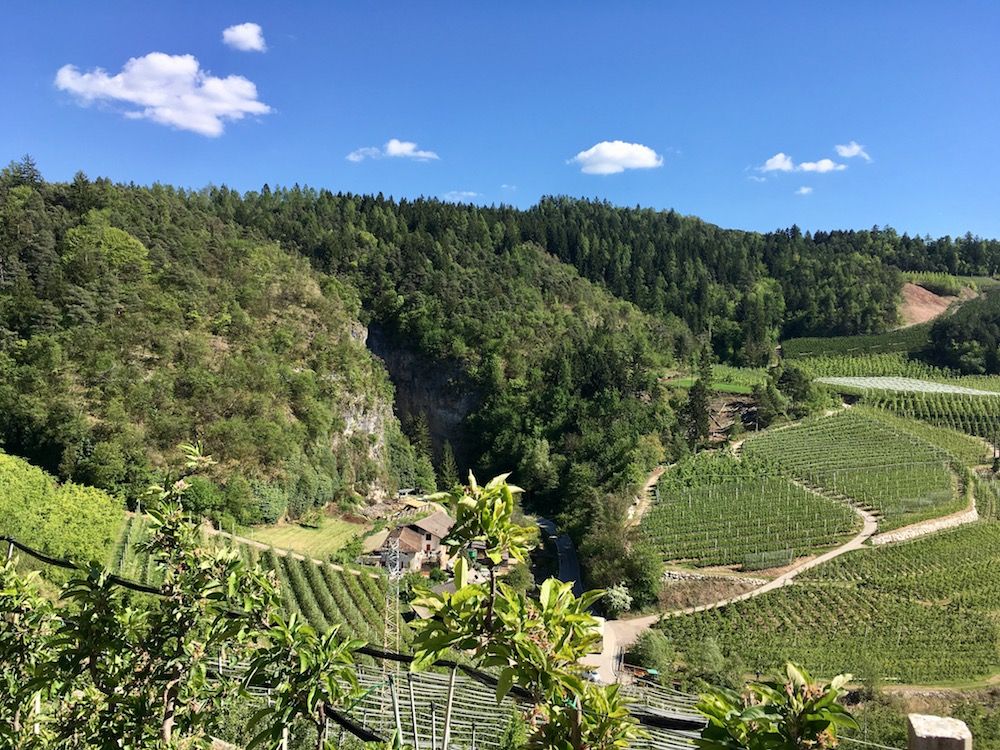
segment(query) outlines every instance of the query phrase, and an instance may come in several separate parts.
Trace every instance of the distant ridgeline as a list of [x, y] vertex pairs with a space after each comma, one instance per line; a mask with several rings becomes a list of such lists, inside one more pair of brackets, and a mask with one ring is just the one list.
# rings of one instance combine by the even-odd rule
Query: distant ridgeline
[[202, 509], [252, 523], [302, 513], [319, 503], [435, 483], [431, 458], [440, 463], [444, 446], [406, 438], [391, 409], [393, 389], [382, 365], [363, 348], [363, 322], [374, 322], [426, 358], [426, 367], [459, 365], [483, 398], [468, 420], [479, 444], [462, 448], [479, 471], [512, 470], [539, 507], [575, 511], [583, 526], [604, 491], [632, 486], [657, 462], [681, 452], [676, 406], [657, 382], [664, 370], [685, 361], [706, 333], [723, 363], [759, 366], [783, 336], [878, 334], [894, 326], [903, 270], [991, 276], [1000, 266], [1000, 243], [970, 237], [930, 241], [885, 230], [803, 234], [797, 228], [766, 234], [727, 230], [678, 214], [560, 198], [546, 199], [527, 211], [340, 194], [296, 188], [240, 194], [223, 187], [191, 192], [158, 185], [146, 188], [78, 177], [68, 184], [46, 183], [27, 159], [0, 173], [0, 439], [6, 448], [58, 474], [131, 499], [168, 463], [181, 442], [199, 438], [220, 464], [192, 499]]

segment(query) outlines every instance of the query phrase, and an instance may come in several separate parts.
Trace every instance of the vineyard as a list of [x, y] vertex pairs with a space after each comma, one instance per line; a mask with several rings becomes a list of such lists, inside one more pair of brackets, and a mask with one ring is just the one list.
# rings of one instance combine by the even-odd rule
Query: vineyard
[[835, 377], [864, 377], [868, 378], [889, 377], [898, 377], [924, 379], [947, 379], [954, 378], [954, 374], [949, 370], [942, 369], [911, 358], [904, 353], [870, 353], [866, 354], [832, 354], [806, 357], [796, 360], [795, 364], [802, 368], [814, 378]]
[[935, 425], [925, 421], [905, 418], [892, 411], [859, 404], [854, 409], [855, 413], [864, 415], [880, 422], [895, 431], [909, 434], [947, 453], [959, 467], [970, 467], [985, 464], [991, 460], [991, 452], [988, 445], [984, 440], [949, 427]]
[[862, 402], [906, 418], [925, 421], [931, 424], [952, 429], [983, 438], [992, 442], [1000, 432], [1000, 396], [973, 396], [949, 393], [905, 393], [866, 391]]
[[948, 606], [960, 610], [971, 608], [986, 611], [1000, 610], [1000, 582], [995, 574], [1000, 560], [1000, 523], [979, 523], [918, 540], [863, 551], [836, 559], [804, 574], [803, 579], [863, 586], [865, 590], [896, 595], [933, 606]]
[[861, 413], [845, 411], [832, 416], [809, 420], [793, 427], [765, 432], [747, 440], [743, 450], [747, 457], [772, 462], [806, 484], [871, 509], [881, 516], [880, 529], [887, 530], [959, 510], [965, 502], [949, 453], [911, 434]]
[[946, 296], [958, 296], [966, 286], [975, 286], [975, 281], [968, 277], [962, 278], [943, 272], [923, 272], [903, 272], [902, 276], [905, 280], [922, 287], [935, 294]]
[[[283, 605], [288, 612], [300, 612], [313, 626], [323, 629], [342, 623], [353, 636], [381, 645], [383, 637], [386, 581], [384, 577], [364, 572], [357, 574], [329, 564], [322, 565], [287, 554], [280, 554], [273, 548], [260, 549], [219, 536], [206, 536], [206, 543], [227, 544], [240, 551], [244, 558], [274, 572], [280, 584]], [[145, 535], [146, 521], [140, 516], [131, 516], [127, 520], [124, 532], [112, 556], [110, 569], [121, 576], [152, 585], [159, 583], [151, 574], [152, 566], [149, 557], [136, 550], [135, 545]], [[410, 641], [409, 629], [404, 627], [400, 630], [404, 644]]]
[[868, 589], [865, 585], [814, 583], [793, 584], [751, 599], [721, 608], [664, 620], [660, 626], [680, 651], [696, 650], [709, 640], [719, 643], [729, 668], [765, 672], [777, 670], [788, 658], [809, 665], [813, 673], [829, 676], [848, 671], [861, 678], [878, 677], [909, 683], [923, 683], [984, 678], [1000, 670], [1000, 641], [995, 618], [980, 610], [952, 605], [916, 602], [905, 596]]
[[761, 477], [730, 481], [691, 488], [665, 483], [661, 485], [657, 500], [641, 522], [642, 535], [668, 560], [691, 562], [700, 566], [738, 564], [747, 569], [788, 564], [793, 559], [821, 547], [834, 545], [851, 535], [857, 525], [857, 518], [850, 508], [804, 489], [781, 477]]
[[846, 670], [862, 678], [875, 676], [903, 682], [927, 683], [984, 678], [1000, 670], [1000, 582], [994, 572], [1000, 567], [1000, 523], [982, 522], [917, 540], [854, 552], [806, 572], [792, 585], [727, 607], [663, 621], [662, 630], [683, 650], [697, 647], [707, 639], [717, 640], [730, 660], [748, 670], [770, 670], [789, 658], [812, 665], [815, 671], [829, 676]]
[[781, 346], [783, 357], [791, 359], [805, 357], [834, 355], [854, 355], [917, 351], [927, 345], [930, 329], [930, 324], [920, 324], [880, 334], [833, 337], [807, 337], [784, 340]]
[[[389, 675], [393, 675], [399, 706], [402, 740], [406, 745], [432, 748], [443, 744], [444, 720], [451, 678], [449, 674], [434, 671], [412, 674], [404, 671], [388, 672], [372, 667], [361, 667], [358, 671], [359, 682], [370, 692], [349, 712], [352, 717], [387, 737], [392, 736], [395, 726]], [[502, 738], [516, 711], [528, 708], [507, 695], [498, 706], [494, 689], [459, 673], [455, 677], [451, 706], [450, 737], [449, 747], [472, 748], [503, 748]], [[653, 686], [640, 688], [631, 686], [624, 689], [632, 713], [640, 717], [648, 709], [695, 721], [699, 720], [692, 696]], [[693, 733], [646, 726], [646, 736], [629, 745], [638, 750], [692, 750]]]

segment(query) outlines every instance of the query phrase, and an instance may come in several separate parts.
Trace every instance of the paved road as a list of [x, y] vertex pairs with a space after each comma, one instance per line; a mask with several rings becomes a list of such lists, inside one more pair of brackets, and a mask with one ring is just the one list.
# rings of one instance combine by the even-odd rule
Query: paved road
[[556, 546], [558, 558], [558, 578], [564, 582], [574, 582], [573, 591], [574, 595], [579, 596], [583, 593], [581, 573], [578, 557], [572, 539], [565, 533], [559, 534], [556, 525], [552, 520], [539, 517], [536, 523], [549, 538], [554, 540]]

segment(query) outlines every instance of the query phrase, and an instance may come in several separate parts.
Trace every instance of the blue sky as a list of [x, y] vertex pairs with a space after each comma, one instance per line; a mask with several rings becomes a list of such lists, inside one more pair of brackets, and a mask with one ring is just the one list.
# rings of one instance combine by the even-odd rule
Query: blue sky
[[[76, 170], [137, 183], [165, 182], [190, 187], [224, 183], [242, 190], [295, 182], [338, 190], [405, 196], [456, 196], [528, 206], [546, 193], [605, 198], [615, 203], [677, 209], [725, 226], [764, 230], [796, 224], [808, 229], [863, 228], [878, 224], [918, 233], [1000, 235], [1000, 61], [995, 52], [1000, 23], [1000, 3], [853, 2], [537, 3], [118, 2], [4, 4], [0, 24], [6, 31], [0, 53], [0, 160], [31, 153], [49, 180], [70, 179]], [[260, 26], [236, 28], [224, 42], [223, 30], [247, 22]], [[768, 159], [783, 170], [761, 171]], [[597, 146], [591, 157], [571, 160]]]

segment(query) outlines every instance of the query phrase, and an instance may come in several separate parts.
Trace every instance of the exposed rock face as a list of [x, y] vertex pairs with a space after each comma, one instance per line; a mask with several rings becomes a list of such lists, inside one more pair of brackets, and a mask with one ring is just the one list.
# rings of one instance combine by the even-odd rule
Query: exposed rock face
[[464, 470], [469, 464], [473, 447], [466, 421], [467, 416], [480, 405], [481, 396], [457, 363], [442, 362], [429, 359], [407, 343], [396, 338], [380, 326], [372, 324], [368, 330], [367, 345], [370, 351], [383, 360], [395, 388], [395, 410], [401, 420], [424, 413], [435, 453], [438, 457], [446, 439], [452, 445], [460, 470]]
[[[340, 414], [344, 422], [342, 433], [344, 442], [353, 442], [353, 446], [345, 449], [356, 456], [360, 450], [372, 464], [378, 467], [387, 467], [389, 460], [386, 439], [387, 426], [393, 418], [391, 405], [379, 399], [374, 399], [363, 394], [358, 394], [347, 404], [343, 406]], [[387, 499], [390, 490], [385, 484], [381, 475], [372, 477], [365, 489], [369, 502], [377, 502]], [[335, 439], [333, 449], [341, 448], [342, 441]]]

